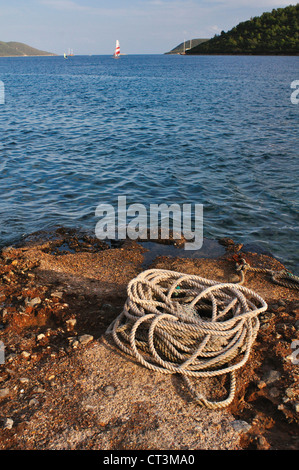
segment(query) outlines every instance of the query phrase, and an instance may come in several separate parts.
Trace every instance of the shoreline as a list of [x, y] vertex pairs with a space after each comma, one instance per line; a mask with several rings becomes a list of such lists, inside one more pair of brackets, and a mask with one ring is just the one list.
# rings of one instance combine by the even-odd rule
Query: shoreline
[[[226, 238], [218, 242], [205, 239], [203, 257], [183, 257], [181, 241], [171, 239], [166, 245], [153, 241], [126, 241], [110, 245], [71, 229], [58, 228], [50, 234], [46, 232], [35, 233], [16, 245], [3, 248], [0, 258], [0, 340], [5, 344], [5, 363], [0, 366], [0, 450], [70, 449], [135, 450], [160, 449], [174, 450], [225, 449], [298, 449], [298, 399], [296, 395], [299, 367], [290, 360], [292, 340], [298, 340], [299, 300], [298, 291], [274, 284], [263, 273], [247, 273], [244, 285], [258, 293], [268, 304], [268, 310], [260, 317], [260, 328], [248, 362], [237, 374], [237, 396], [231, 405], [223, 410], [211, 411], [196, 405], [176, 375], [155, 373], [146, 369], [119, 350], [105, 331], [121, 311], [126, 300], [128, 282], [146, 269], [155, 268], [183, 272], [222, 282], [239, 282], [235, 267], [236, 256], [243, 255], [252, 267], [266, 267], [275, 270], [282, 269], [283, 265], [269, 254], [245, 251], [243, 245]], [[218, 379], [216, 387], [217, 394], [225, 394], [225, 379]], [[214, 390], [215, 384], [206, 383], [207, 390]]]
[[[147, 238], [138, 241], [143, 245], [148, 245], [149, 254], [153, 252], [157, 256], [173, 256], [187, 258], [204, 258], [209, 257], [214, 258], [225, 254], [225, 250], [226, 240], [231, 240], [227, 236], [222, 239], [203, 237], [203, 244], [200, 250], [185, 250], [181, 241], [173, 241], [171, 235], [169, 240], [150, 239], [149, 231]], [[92, 240], [97, 245], [101, 247], [103, 243], [111, 247], [121, 247], [125, 240], [113, 241], [97, 239], [93, 229], [84, 229], [79, 226], [65, 226], [55, 225], [46, 229], [42, 229], [35, 231], [30, 234], [26, 233], [12, 239], [0, 242], [0, 252], [10, 246], [18, 248], [31, 241], [39, 239], [40, 243], [50, 241], [54, 243], [57, 238], [57, 234], [64, 232], [70, 241], [72, 234], [80, 245], [80, 240]], [[293, 271], [294, 266], [285, 264], [287, 261], [276, 255], [268, 249], [253, 241], [245, 241], [236, 243], [242, 246], [243, 253], [252, 252], [259, 254], [263, 254], [275, 259], [291, 273], [298, 275], [299, 273]], [[76, 247], [66, 249], [67, 251], [76, 253]], [[71, 241], [71, 246], [75, 243]]]
[[[12, 58], [29, 57], [60, 57], [59, 55], [55, 54], [47, 54], [45, 55], [11, 55], [13, 56], [7, 55], [3, 55], [5, 56], [0, 55], [0, 58]], [[63, 55], [62, 56], [63, 58]]]
[[268, 52], [262, 53], [253, 53], [247, 52], [249, 53], [243, 52], [228, 53], [222, 52], [212, 52], [206, 53], [202, 52], [200, 53], [187, 53], [184, 55], [191, 56], [197, 56], [195, 55], [204, 56], [253, 56], [278, 57], [284, 57], [282, 56], [291, 57], [298, 57], [299, 53], [272, 53]]

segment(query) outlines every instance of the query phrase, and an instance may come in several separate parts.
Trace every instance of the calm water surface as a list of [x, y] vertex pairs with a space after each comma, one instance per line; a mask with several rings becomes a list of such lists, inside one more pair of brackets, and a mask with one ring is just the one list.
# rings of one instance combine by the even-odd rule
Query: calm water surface
[[211, 238], [228, 236], [240, 242], [256, 243], [283, 261], [289, 268], [298, 273], [299, 257], [298, 230], [298, 161], [299, 105], [292, 105], [290, 83], [299, 78], [299, 57], [222, 57], [218, 56], [194, 57], [149, 55], [145, 56], [124, 56], [118, 62], [107, 56], [76, 56], [65, 60], [61, 57], [17, 58], [0, 58], [0, 79], [5, 83], [5, 104], [0, 105], [1, 138], [0, 145], [0, 246], [7, 245], [34, 231], [59, 225], [94, 230], [97, 220], [95, 209], [102, 202], [117, 205], [117, 196], [126, 195], [128, 204], [137, 202], [148, 206], [152, 203], [195, 203], [204, 205], [204, 237]]

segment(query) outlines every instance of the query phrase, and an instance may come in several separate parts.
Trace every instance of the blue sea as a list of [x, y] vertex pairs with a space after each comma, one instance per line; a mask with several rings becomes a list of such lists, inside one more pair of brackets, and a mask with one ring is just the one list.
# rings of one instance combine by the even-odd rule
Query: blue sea
[[204, 237], [214, 239], [229, 237], [240, 243], [253, 243], [271, 253], [296, 274], [299, 269], [298, 218], [299, 192], [298, 188], [299, 106], [291, 102], [291, 83], [299, 78], [299, 57], [128, 55], [116, 60], [108, 56], [45, 57], [0, 58], [0, 78], [5, 88], [5, 103], [0, 105], [1, 138], [0, 145], [0, 246], [11, 245], [34, 231], [51, 229], [57, 225], [94, 231], [98, 219], [95, 214], [98, 205], [105, 202], [117, 207], [118, 196], [127, 196], [127, 204], [138, 203], [148, 207], [152, 204], [202, 204]]

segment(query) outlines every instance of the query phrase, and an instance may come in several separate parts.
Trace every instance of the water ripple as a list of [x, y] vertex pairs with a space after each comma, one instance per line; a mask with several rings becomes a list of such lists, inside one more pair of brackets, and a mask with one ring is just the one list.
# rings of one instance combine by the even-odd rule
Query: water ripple
[[126, 195], [129, 203], [137, 202], [148, 206], [152, 203], [196, 203], [204, 205], [204, 235], [211, 238], [229, 236], [240, 241], [258, 243], [298, 272], [299, 253], [298, 244], [298, 108], [290, 103], [290, 84], [297, 76], [297, 59], [293, 57], [223, 57], [127, 56], [116, 62], [106, 56], [89, 57], [74, 57], [68, 62], [59, 57], [15, 59], [1, 58], [0, 79], [5, 83], [6, 101], [0, 108], [2, 139], [0, 143], [0, 245], [8, 244], [27, 233], [59, 224], [94, 229], [96, 224], [95, 209], [100, 202], [116, 204], [118, 195]]

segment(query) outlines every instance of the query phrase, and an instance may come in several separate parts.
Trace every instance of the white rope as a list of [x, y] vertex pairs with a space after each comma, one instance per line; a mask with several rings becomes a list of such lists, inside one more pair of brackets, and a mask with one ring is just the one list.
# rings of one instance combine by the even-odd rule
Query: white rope
[[252, 267], [248, 264], [244, 258], [241, 258], [240, 263], [236, 263], [236, 269], [240, 274], [241, 279], [240, 280], [240, 284], [243, 284], [245, 281], [245, 275], [246, 271], [256, 272], [261, 273], [268, 274], [273, 282], [277, 284], [291, 289], [291, 288], [299, 290], [299, 277], [291, 273], [284, 269], [279, 271], [274, 271], [270, 269], [254, 267]]
[[[258, 315], [267, 309], [267, 304], [259, 295], [243, 286], [229, 283], [221, 283], [196, 276], [166, 270], [152, 269], [143, 272], [130, 282], [127, 289], [128, 297], [122, 312], [108, 328], [107, 333], [112, 333], [115, 342], [124, 352], [134, 357], [144, 366], [152, 370], [164, 373], [179, 374], [184, 378], [191, 392], [198, 403], [211, 409], [222, 408], [230, 404], [235, 397], [236, 379], [235, 372], [246, 363], [259, 328]], [[197, 393], [190, 378], [221, 376], [228, 373], [230, 377], [230, 390], [227, 398], [220, 401], [211, 401], [201, 394]]]

